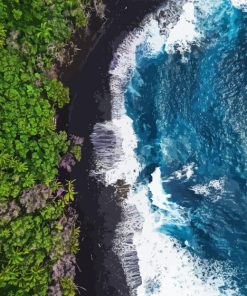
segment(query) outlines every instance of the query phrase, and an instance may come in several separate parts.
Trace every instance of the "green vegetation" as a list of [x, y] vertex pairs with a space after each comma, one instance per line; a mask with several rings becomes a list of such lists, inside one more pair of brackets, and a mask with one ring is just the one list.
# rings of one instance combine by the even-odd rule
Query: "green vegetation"
[[73, 182], [69, 181], [63, 187], [56, 178], [59, 166], [70, 171], [76, 160], [80, 160], [82, 140], [74, 135], [70, 141], [65, 131], [57, 132], [55, 118], [56, 108], [61, 108], [69, 102], [69, 91], [57, 78], [57, 64], [63, 61], [63, 50], [75, 29], [87, 25], [87, 18], [86, 7], [91, 0], [36, 0], [32, 1], [22, 0], [0, 0], [0, 184], [0, 296], [74, 295], [75, 287], [73, 280], [75, 272], [75, 260], [74, 255], [78, 249], [78, 242], [79, 230], [75, 227], [76, 219], [76, 214], [69, 205], [74, 198], [74, 189]]

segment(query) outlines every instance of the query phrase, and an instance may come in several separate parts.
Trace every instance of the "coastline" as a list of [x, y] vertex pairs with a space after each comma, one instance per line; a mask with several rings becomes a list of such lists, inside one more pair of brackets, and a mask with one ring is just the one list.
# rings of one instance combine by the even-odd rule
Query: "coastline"
[[[79, 295], [129, 295], [129, 291], [124, 273], [118, 257], [112, 250], [116, 227], [121, 219], [121, 206], [116, 199], [115, 187], [106, 187], [88, 175], [93, 163], [93, 146], [89, 139], [95, 123], [111, 119], [111, 103], [108, 68], [116, 49], [129, 32], [139, 25], [144, 16], [165, 1], [136, 0], [138, 1], [128, 0], [123, 2], [117, 1], [113, 4], [105, 0], [107, 7], [107, 20], [102, 26], [96, 25], [92, 35], [96, 36], [93, 42], [88, 44], [88, 48], [77, 55], [72, 65], [67, 68], [62, 75], [62, 80], [71, 90], [72, 104], [60, 114], [60, 126], [62, 125], [72, 133], [85, 138], [82, 150], [82, 160], [74, 168], [71, 175], [72, 179], [76, 179], [75, 189], [78, 194], [76, 205], [81, 226], [80, 250], [77, 256], [77, 267], [76, 284], [79, 288]], [[66, 128], [66, 119], [69, 115], [68, 126]], [[94, 27], [94, 17], [90, 26]]]
[[[125, 4], [117, 2], [116, 6], [109, 4], [108, 19], [104, 25], [95, 33], [96, 38], [93, 43], [89, 46], [87, 55], [83, 58], [80, 54], [77, 57], [77, 62], [73, 62], [74, 70], [64, 72], [65, 82], [70, 88], [72, 92], [73, 100], [72, 104], [67, 112], [70, 116], [69, 123], [69, 132], [85, 137], [85, 143], [83, 149], [83, 160], [73, 169], [72, 177], [77, 179], [76, 190], [79, 194], [77, 201], [77, 209], [80, 216], [80, 221], [82, 228], [80, 248], [77, 258], [78, 267], [76, 279], [76, 283], [80, 287], [80, 295], [130, 295], [125, 274], [118, 257], [113, 251], [113, 240], [115, 236], [117, 226], [121, 220], [123, 213], [121, 205], [118, 202], [119, 193], [115, 187], [105, 187], [94, 178], [89, 176], [94, 160], [93, 147], [90, 138], [95, 123], [100, 123], [111, 119], [111, 97], [109, 89], [109, 81], [108, 68], [116, 49], [129, 32], [139, 24], [143, 16], [149, 13], [148, 8], [141, 7], [145, 10], [142, 16], [138, 16], [138, 22], [135, 18], [133, 12], [133, 23], [123, 22], [120, 21], [124, 19], [126, 8]], [[146, 1], [125, 1], [127, 2], [142, 3]], [[155, 2], [154, 6], [159, 4]], [[120, 33], [118, 37], [117, 32]]]

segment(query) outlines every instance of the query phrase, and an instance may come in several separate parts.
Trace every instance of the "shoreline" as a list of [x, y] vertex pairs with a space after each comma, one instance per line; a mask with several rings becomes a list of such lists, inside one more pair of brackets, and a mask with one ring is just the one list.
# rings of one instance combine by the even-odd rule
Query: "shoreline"
[[113, 241], [117, 224], [121, 221], [122, 210], [115, 195], [115, 187], [107, 187], [88, 175], [93, 163], [93, 146], [90, 141], [90, 137], [94, 124], [98, 122], [103, 122], [111, 119], [111, 99], [109, 87], [109, 79], [108, 68], [116, 49], [130, 31], [137, 27], [146, 14], [150, 13], [155, 8], [165, 1], [136, 0], [122, 2], [118, 1], [113, 4], [106, 1], [108, 19], [98, 32], [94, 32], [97, 36], [96, 43], [89, 45], [88, 54], [79, 53], [72, 64], [66, 69], [62, 77], [63, 82], [70, 88], [72, 100], [71, 105], [61, 113], [61, 118], [64, 122], [66, 129], [66, 113], [69, 117], [68, 124], [69, 134], [74, 134], [85, 138], [82, 150], [82, 160], [74, 168], [71, 175], [72, 179], [76, 179], [75, 190], [78, 194], [76, 205], [81, 226], [80, 250], [77, 256], [77, 273], [75, 281], [81, 295], [121, 295], [126, 296], [130, 294], [127, 284], [125, 275], [118, 256], [113, 251]]

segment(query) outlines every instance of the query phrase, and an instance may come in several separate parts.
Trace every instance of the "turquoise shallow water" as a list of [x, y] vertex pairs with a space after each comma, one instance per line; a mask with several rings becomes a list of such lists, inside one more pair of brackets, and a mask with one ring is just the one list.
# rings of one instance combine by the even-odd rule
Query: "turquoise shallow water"
[[[161, 225], [158, 231], [177, 239], [183, 248], [187, 249], [193, 255], [203, 259], [225, 262], [236, 271], [232, 280], [236, 280], [239, 290], [237, 295], [247, 295], [247, 188], [246, 184], [247, 172], [247, 24], [247, 13], [233, 7], [229, 1], [215, 1], [206, 17], [198, 6], [195, 12], [197, 17], [196, 28], [203, 36], [199, 43], [193, 43], [185, 53], [177, 50], [169, 54], [163, 51], [153, 56], [147, 56], [145, 43], [141, 44], [136, 51], [136, 66], [133, 75], [126, 88], [125, 97], [125, 104], [128, 116], [132, 118], [134, 130], [138, 140], [136, 155], [142, 166], [137, 183], [148, 186], [152, 179], [152, 173], [159, 167], [164, 192], [170, 194], [169, 201], [182, 208], [188, 222], [183, 224], [174, 219]], [[152, 203], [152, 192], [149, 195], [151, 210], [165, 216], [170, 215], [167, 211]], [[224, 295], [226, 286], [222, 286], [222, 295]]]

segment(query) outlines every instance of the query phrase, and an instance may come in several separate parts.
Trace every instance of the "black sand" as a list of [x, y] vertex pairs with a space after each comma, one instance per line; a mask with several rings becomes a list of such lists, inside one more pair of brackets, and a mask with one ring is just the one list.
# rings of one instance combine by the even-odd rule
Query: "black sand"
[[[82, 161], [73, 169], [72, 178], [76, 179], [77, 205], [82, 232], [79, 252], [77, 256], [78, 269], [77, 270], [76, 283], [79, 287], [80, 295], [101, 296], [128, 296], [129, 294], [124, 274], [118, 258], [112, 251], [112, 241], [114, 237], [114, 231], [121, 218], [121, 208], [117, 205], [114, 195], [114, 188], [110, 187], [106, 188], [96, 180], [89, 176], [89, 171], [93, 161], [92, 146], [89, 136], [95, 123], [111, 119], [111, 100], [109, 90], [109, 80], [108, 69], [114, 52], [118, 45], [128, 32], [132, 30], [138, 25], [145, 15], [163, 2], [162, 0], [124, 0], [120, 1], [108, 0], [107, 20], [102, 27], [100, 22], [94, 17], [90, 26], [91, 30], [90, 34], [94, 34], [93, 42], [85, 40], [78, 44], [84, 49], [76, 58], [73, 64], [63, 73], [63, 80], [70, 88], [73, 100], [69, 110], [64, 110], [61, 114], [60, 127], [68, 128], [69, 132], [85, 138], [82, 154]], [[69, 114], [69, 123], [66, 127], [66, 114]]]

